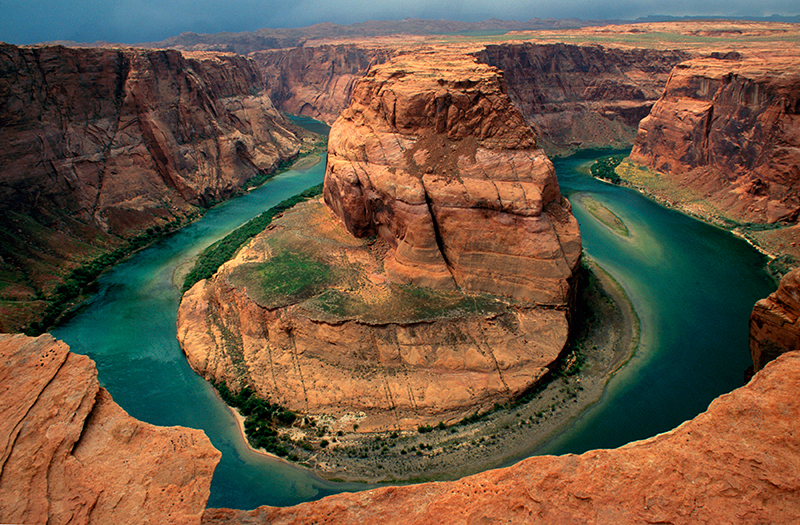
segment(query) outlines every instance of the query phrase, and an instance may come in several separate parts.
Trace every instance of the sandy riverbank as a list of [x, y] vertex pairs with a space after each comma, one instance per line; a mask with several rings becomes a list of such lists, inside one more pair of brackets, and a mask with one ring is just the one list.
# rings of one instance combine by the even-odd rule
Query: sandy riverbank
[[[581, 305], [575, 315], [574, 340], [564, 358], [566, 368], [576, 360], [575, 348], [579, 348], [585, 362], [578, 373], [555, 377], [528, 400], [500, 408], [476, 422], [423, 432], [411, 431], [374, 434], [353, 432], [333, 436], [322, 431], [321, 424], [305, 430], [293, 428], [290, 435], [295, 441], [302, 440], [315, 444], [312, 451], [302, 451], [298, 463], [325, 478], [374, 483], [451, 479], [498, 466], [528, 454], [563, 430], [568, 423], [600, 398], [609, 379], [633, 354], [638, 344], [638, 318], [623, 290], [605, 271], [589, 260], [581, 293]], [[240, 430], [244, 434], [243, 417], [236, 412]], [[328, 444], [320, 447], [323, 440]]]

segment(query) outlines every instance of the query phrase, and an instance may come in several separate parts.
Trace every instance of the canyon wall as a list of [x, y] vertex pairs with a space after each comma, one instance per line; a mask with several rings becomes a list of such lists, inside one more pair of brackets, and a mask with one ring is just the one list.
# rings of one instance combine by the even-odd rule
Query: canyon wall
[[208, 499], [212, 475], [220, 456], [202, 431], [176, 427], [158, 427], [135, 420], [116, 404], [106, 390], [100, 387], [94, 364], [88, 357], [71, 353], [66, 345], [47, 335], [32, 339], [21, 335], [0, 335], [0, 405], [4, 408], [0, 422], [0, 521], [4, 523], [68, 523], [72, 524], [153, 523], [198, 524]]
[[456, 481], [380, 488], [352, 494], [341, 494], [289, 508], [261, 507], [253, 511], [210, 509], [204, 514], [203, 524], [299, 524], [324, 522], [342, 524], [383, 523], [426, 524], [474, 523], [609, 524], [669, 523], [679, 525], [702, 523], [795, 523], [800, 502], [800, 433], [796, 432], [800, 409], [800, 352], [791, 352], [770, 363], [745, 386], [713, 401], [707, 411], [672, 431], [613, 450], [592, 450], [581, 455], [543, 456], [526, 459], [509, 468], [488, 471]]
[[800, 349], [800, 269], [795, 269], [784, 276], [781, 280], [777, 291], [756, 303], [750, 318], [750, 349], [755, 372], [759, 371], [770, 361], [782, 354]]
[[69, 49], [61, 47], [22, 47], [0, 44], [0, 209], [0, 274], [2, 298], [21, 304], [39, 299], [53, 289], [68, 271], [150, 228], [161, 228], [197, 214], [197, 206], [206, 206], [229, 196], [255, 175], [272, 172], [280, 162], [298, 155], [304, 134], [288, 122], [262, 92], [263, 78], [249, 59], [232, 55], [198, 55], [188, 58], [175, 51], [149, 51], [130, 49]]
[[537, 131], [541, 146], [550, 154], [567, 154], [580, 149], [618, 147], [627, 147], [633, 142], [639, 121], [649, 113], [651, 107], [662, 93], [672, 68], [690, 56], [687, 52], [666, 50], [609, 48], [598, 45], [540, 44], [514, 44], [488, 45], [476, 55], [480, 61], [503, 70], [510, 97]]
[[257, 52], [250, 55], [263, 71], [266, 84], [266, 92], [274, 103], [282, 110], [293, 114], [304, 115], [332, 124], [343, 110], [348, 106], [354, 83], [363, 76], [372, 65], [384, 63], [395, 51], [387, 48], [348, 44], [346, 45], [327, 45]]
[[675, 68], [663, 94], [650, 113], [641, 123], [630, 158], [634, 162], [662, 174], [672, 183], [683, 190], [678, 200], [712, 210], [717, 214], [737, 222], [756, 223], [796, 222], [800, 207], [800, 60], [788, 45], [787, 50], [776, 49], [766, 53], [753, 53], [744, 58], [736, 52], [688, 61]]
[[[515, 44], [481, 46], [472, 44], [468, 48], [484, 48], [474, 53], [480, 61], [503, 71], [509, 95], [538, 135], [540, 145], [550, 154], [567, 154], [578, 149], [629, 146], [634, 140], [638, 124], [662, 93], [671, 70], [676, 64], [689, 58], [690, 54], [682, 51], [606, 48], [596, 45], [538, 44]], [[302, 47], [256, 52], [251, 55], [265, 72], [267, 92], [278, 107], [285, 111], [310, 116], [331, 124], [348, 105], [355, 82], [366, 74], [371, 66], [383, 63], [396, 55], [417, 52], [409, 45], [400, 44], [361, 43], [333, 45], [307, 45]], [[470, 52], [444, 47], [449, 53]]]
[[331, 128], [324, 194], [326, 203], [355, 237], [380, 236], [392, 247], [384, 263], [389, 280], [437, 288], [453, 288], [508, 296], [516, 299], [550, 305], [567, 305], [570, 300], [570, 283], [581, 253], [580, 233], [568, 202], [561, 195], [552, 164], [536, 143], [535, 134], [508, 98], [501, 74], [467, 56], [440, 51], [401, 55], [386, 64], [374, 68], [356, 85], [350, 106]]

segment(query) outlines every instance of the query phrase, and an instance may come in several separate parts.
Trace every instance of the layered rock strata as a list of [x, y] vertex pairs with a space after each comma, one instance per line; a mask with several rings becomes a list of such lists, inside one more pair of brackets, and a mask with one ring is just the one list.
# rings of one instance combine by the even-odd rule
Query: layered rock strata
[[718, 211], [719, 215], [736, 221], [758, 223], [795, 222], [800, 212], [800, 84], [800, 57], [795, 46], [787, 45], [786, 49], [743, 56], [733, 52], [685, 62], [675, 68], [663, 94], [650, 113], [641, 123], [630, 159], [666, 176], [673, 184], [685, 190], [684, 201]]
[[673, 50], [609, 48], [597, 45], [540, 44], [514, 44], [487, 45], [483, 51], [475, 53], [479, 60], [503, 71], [511, 98], [537, 132], [542, 147], [550, 154], [564, 154], [588, 148], [627, 147], [633, 142], [640, 120], [646, 116], [655, 102], [661, 96], [673, 66], [691, 57], [688, 52]]
[[569, 331], [565, 309], [546, 309], [453, 290], [435, 290], [387, 283], [382, 261], [387, 248], [381, 241], [363, 241], [351, 237], [323, 204], [315, 200], [292, 209], [251, 242], [209, 280], [199, 282], [183, 296], [178, 315], [178, 338], [192, 368], [208, 379], [225, 382], [235, 391], [248, 383], [259, 395], [303, 414], [335, 416], [325, 422], [331, 432], [351, 431], [355, 423], [360, 431], [383, 431], [452, 422], [518, 396], [542, 377], [563, 348]]
[[0, 404], [4, 408], [0, 423], [0, 520], [4, 523], [166, 523], [187, 524], [198, 523], [208, 499], [212, 474], [220, 457], [202, 431], [176, 427], [157, 427], [133, 419], [113, 401], [107, 391], [99, 386], [94, 364], [88, 357], [70, 353], [66, 345], [45, 334], [35, 339], [19, 335], [0, 335]]
[[672, 523], [678, 525], [700, 523], [793, 523], [800, 503], [800, 436], [796, 427], [800, 411], [800, 353], [792, 352], [767, 365], [748, 385], [716, 399], [706, 412], [668, 433], [611, 450], [597, 450], [578, 455], [533, 457], [506, 469], [492, 470], [457, 481], [375, 489], [353, 494], [341, 494], [289, 508], [262, 507], [251, 512], [211, 508], [202, 517], [205, 524], [296, 524], [324, 522], [342, 524], [381, 523], [480, 523], [605, 524]]
[[228, 197], [254, 175], [271, 172], [281, 162], [299, 154], [303, 133], [286, 120], [263, 92], [263, 78], [251, 61], [243, 57], [211, 54], [186, 57], [175, 51], [150, 51], [130, 49], [69, 49], [61, 47], [22, 47], [0, 44], [0, 201], [0, 274], [4, 299], [23, 300], [37, 298], [36, 292], [50, 292], [67, 270], [121, 244], [122, 240], [196, 214], [196, 206], [205, 206]]
[[783, 277], [776, 292], [768, 297], [757, 302], [750, 317], [750, 349], [755, 372], [761, 370], [767, 363], [783, 353], [800, 350], [800, 269], [795, 269]]
[[371, 66], [384, 62], [396, 51], [390, 48], [348, 44], [334, 45], [307, 46], [254, 53], [250, 55], [263, 71], [267, 93], [276, 106], [289, 113], [308, 116], [332, 124], [343, 110], [348, 106], [355, 82], [364, 76]]
[[561, 195], [552, 164], [536, 143], [536, 136], [507, 96], [502, 76], [496, 69], [476, 62], [472, 57], [442, 52], [406, 54], [373, 69], [355, 87], [351, 104], [331, 128], [324, 200], [355, 237], [379, 236], [391, 246], [384, 266], [390, 281], [439, 288], [455, 288], [506, 296], [525, 301], [556, 306], [569, 304], [572, 276], [581, 255], [580, 233], [568, 202]]

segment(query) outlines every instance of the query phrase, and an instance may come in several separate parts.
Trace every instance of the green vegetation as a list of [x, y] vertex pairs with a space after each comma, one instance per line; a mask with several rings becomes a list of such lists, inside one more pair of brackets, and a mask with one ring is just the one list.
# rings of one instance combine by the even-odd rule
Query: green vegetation
[[224, 262], [230, 259], [243, 244], [266, 228], [275, 216], [289, 209], [299, 203], [318, 195], [322, 192], [322, 184], [319, 184], [281, 202], [232, 232], [224, 238], [205, 249], [199, 256], [193, 268], [185, 278], [182, 291], [186, 291], [199, 281], [210, 278]]
[[305, 254], [287, 251], [282, 251], [265, 262], [240, 265], [233, 270], [229, 278], [234, 285], [247, 289], [248, 295], [259, 304], [271, 308], [303, 300], [314, 296], [324, 287], [332, 283], [334, 272], [330, 266]]
[[238, 409], [245, 416], [244, 427], [248, 440], [252, 446], [264, 449], [281, 457], [289, 456], [292, 443], [278, 436], [277, 427], [286, 427], [292, 425], [297, 418], [295, 413], [258, 397], [250, 387], [245, 386], [236, 394], [232, 393], [225, 383], [212, 383], [225, 403]]
[[467, 295], [460, 291], [437, 290], [411, 285], [391, 285], [388, 288], [389, 293], [382, 297], [372, 298], [368, 301], [361, 295], [330, 288], [302, 305], [312, 313], [320, 314], [324, 318], [339, 320], [350, 319], [357, 319], [363, 322], [381, 322], [409, 323], [446, 318], [456, 318], [477, 314], [500, 313], [507, 307], [503, 303], [488, 295]]
[[616, 168], [622, 161], [625, 155], [621, 154], [598, 159], [593, 163], [590, 169], [592, 176], [615, 184], [620, 184], [622, 180], [616, 172]]
[[177, 219], [162, 226], [148, 228], [145, 232], [130, 239], [122, 246], [112, 251], [104, 253], [91, 261], [73, 270], [55, 290], [44, 299], [49, 303], [40, 321], [32, 323], [26, 331], [26, 335], [38, 335], [44, 332], [58, 320], [66, 310], [72, 306], [80, 298], [94, 291], [93, 287], [96, 279], [104, 271], [132, 254], [180, 227], [183, 222]]

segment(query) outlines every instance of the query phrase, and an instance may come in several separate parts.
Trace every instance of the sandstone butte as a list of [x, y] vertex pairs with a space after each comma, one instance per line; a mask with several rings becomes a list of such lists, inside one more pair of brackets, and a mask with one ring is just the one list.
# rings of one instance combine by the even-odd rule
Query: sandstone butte
[[757, 302], [750, 317], [750, 349], [755, 371], [762, 369], [767, 363], [783, 353], [800, 349], [800, 269], [795, 269], [784, 276], [781, 280], [777, 291], [768, 297]]
[[46, 334], [37, 338], [1, 334], [0, 339], [0, 405], [4, 408], [0, 422], [0, 523], [100, 524], [121, 523], [161, 523], [198, 524], [208, 499], [212, 475], [220, 457], [202, 431], [176, 427], [158, 427], [135, 420], [114, 402], [108, 392], [99, 386], [96, 368], [88, 357], [71, 353], [67, 345]]
[[495, 523], [578, 524], [616, 525], [650, 523], [691, 524], [704, 523], [769, 524], [796, 524], [800, 498], [800, 436], [796, 426], [800, 413], [800, 352], [790, 352], [770, 363], [745, 386], [713, 401], [707, 411], [669, 432], [613, 450], [597, 450], [578, 455], [532, 457], [507, 468], [489, 471], [456, 481], [381, 488], [350, 494], [341, 494], [289, 508], [261, 507], [252, 511], [209, 509], [202, 518], [205, 525], [337, 523], [341, 525], [371, 523], [435, 524]]
[[253, 62], [242, 56], [209, 53], [184, 56], [177, 51], [128, 49], [70, 49], [57, 46], [18, 47], [0, 43], [0, 210], [0, 269], [10, 283], [1, 287], [4, 301], [2, 330], [11, 331], [27, 324], [24, 319], [27, 309], [45, 309], [38, 293], [49, 294], [72, 269], [122, 245], [124, 240], [154, 228], [162, 228], [197, 214], [198, 209], [228, 197], [254, 175], [273, 172], [281, 162], [297, 156], [306, 135], [280, 114], [263, 91], [263, 78]]
[[663, 175], [683, 191], [682, 203], [709, 209], [714, 213], [736, 221], [757, 223], [796, 222], [800, 211], [800, 57], [796, 45], [789, 43], [783, 48], [767, 52], [746, 52], [745, 56], [734, 51], [686, 61], [675, 68], [663, 93], [648, 116], [641, 121], [630, 159]]
[[[573, 277], [581, 252], [580, 234], [568, 202], [561, 195], [552, 165], [536, 144], [534, 134], [508, 99], [499, 72], [464, 55], [413, 54], [376, 68], [355, 86], [352, 104], [331, 128], [324, 198], [332, 212], [316, 201], [291, 211], [248, 245], [209, 281], [202, 281], [185, 294], [178, 313], [178, 337], [191, 366], [206, 378], [226, 382], [235, 390], [248, 383], [261, 396], [303, 413], [336, 416], [330, 428], [348, 430], [355, 421], [360, 431], [387, 430], [453, 421], [521, 394], [543, 376], [566, 344]], [[319, 279], [304, 290], [281, 297], [266, 289], [264, 274], [287, 266], [287, 274]]]

